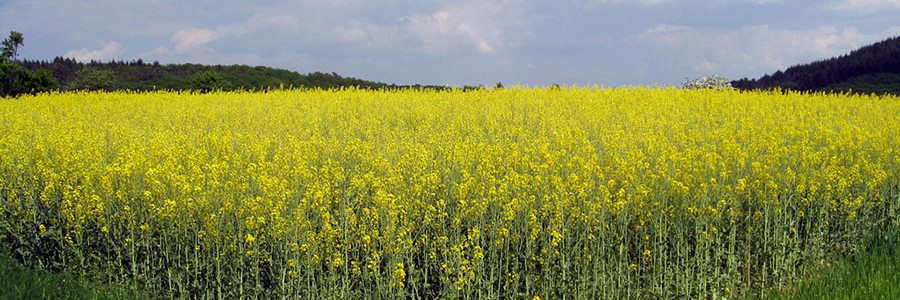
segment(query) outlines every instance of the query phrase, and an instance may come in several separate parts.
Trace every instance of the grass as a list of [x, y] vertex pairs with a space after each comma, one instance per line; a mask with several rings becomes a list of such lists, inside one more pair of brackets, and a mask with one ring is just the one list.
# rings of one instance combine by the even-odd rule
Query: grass
[[151, 297], [142, 291], [124, 286], [116, 285], [100, 285], [73, 274], [57, 274], [31, 269], [10, 257], [7, 251], [3, 251], [0, 255], [0, 299], [150, 299]]
[[803, 283], [795, 290], [768, 293], [766, 299], [813, 299], [817, 300], [830, 299], [897, 299], [900, 295], [900, 245], [895, 233], [892, 237], [883, 238], [877, 241], [869, 252], [858, 256], [855, 260], [851, 260], [838, 262], [814, 276], [808, 281]]

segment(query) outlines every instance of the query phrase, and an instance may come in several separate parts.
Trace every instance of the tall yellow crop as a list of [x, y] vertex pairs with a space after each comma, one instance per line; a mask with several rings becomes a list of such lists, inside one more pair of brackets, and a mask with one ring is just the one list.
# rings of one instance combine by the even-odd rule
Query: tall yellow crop
[[754, 289], [787, 284], [818, 263], [863, 249], [877, 233], [900, 228], [900, 101], [897, 97], [636, 88], [606, 89], [576, 87], [550, 90], [517, 87], [509, 89], [462, 91], [406, 90], [313, 90], [195, 94], [173, 93], [62, 93], [0, 100], [0, 239], [28, 263], [49, 269], [67, 269], [109, 281], [130, 281], [167, 296], [185, 297], [392, 298], [701, 298], [741, 296]]

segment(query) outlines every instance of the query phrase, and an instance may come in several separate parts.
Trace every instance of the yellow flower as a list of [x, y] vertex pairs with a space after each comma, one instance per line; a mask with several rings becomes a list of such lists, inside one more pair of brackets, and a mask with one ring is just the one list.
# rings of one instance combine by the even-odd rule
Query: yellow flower
[[403, 288], [405, 285], [406, 276], [405, 267], [402, 262], [398, 262], [394, 267], [392, 274], [392, 278], [391, 283], [392, 287], [399, 288]]
[[[740, 267], [727, 260], [716, 266], [668, 257], [686, 249], [657, 250], [672, 238], [697, 239], [692, 252], [734, 256], [730, 251], [757, 244], [761, 252], [786, 242], [815, 250], [866, 246], [851, 230], [871, 227], [898, 205], [890, 195], [900, 166], [900, 123], [897, 97], [783, 92], [694, 91], [662, 88], [608, 89], [581, 87], [547, 89], [520, 87], [469, 91], [336, 89], [198, 94], [166, 92], [141, 93], [97, 92], [56, 93], [0, 100], [0, 192], [16, 201], [0, 201], [0, 235], [9, 235], [19, 226], [37, 226], [41, 238], [93, 258], [97, 249], [125, 248], [125, 260], [153, 250], [172, 260], [214, 263], [234, 267], [283, 266], [286, 270], [260, 267], [260, 278], [291, 277], [274, 283], [284, 299], [310, 282], [325, 282], [338, 277], [357, 288], [374, 288], [358, 282], [382, 282], [401, 294], [426, 280], [451, 293], [479, 287], [494, 270], [507, 275], [504, 286], [513, 291], [556, 281], [580, 266], [620, 264], [625, 271], [658, 272], [655, 268], [640, 269], [652, 260], [672, 262], [674, 268], [696, 268], [696, 275]], [[785, 259], [770, 263], [750, 263], [760, 275], [803, 263], [803, 255], [784, 254]], [[629, 286], [629, 274], [605, 274], [607, 281]], [[179, 282], [197, 274], [166, 274], [173, 285], [204, 284]], [[135, 270], [151, 270], [150, 259], [127, 262]], [[221, 287], [239, 289], [259, 282], [251, 280]], [[832, 235], [849, 237], [835, 247]], [[107, 274], [113, 276], [159, 276], [152, 274]], [[225, 272], [249, 274], [252, 270], [231, 269]], [[90, 236], [93, 231], [103, 232], [103, 240]], [[791, 253], [797, 247], [774, 247]], [[619, 257], [628, 262], [597, 260]], [[695, 236], [668, 237], [670, 233]], [[634, 292], [636, 298], [651, 291]]]
[[340, 268], [344, 266], [344, 261], [342, 257], [336, 255], [332, 260], [331, 265], [334, 268]]

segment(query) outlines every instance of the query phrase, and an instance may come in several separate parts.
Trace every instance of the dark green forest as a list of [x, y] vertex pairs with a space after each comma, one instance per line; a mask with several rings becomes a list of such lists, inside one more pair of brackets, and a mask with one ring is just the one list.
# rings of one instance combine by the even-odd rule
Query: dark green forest
[[385, 88], [386, 84], [349, 77], [344, 77], [334, 73], [317, 72], [306, 74], [263, 66], [229, 65], [172, 64], [146, 63], [140, 59], [132, 61], [119, 61], [82, 63], [70, 58], [58, 57], [51, 61], [33, 61], [25, 60], [20, 62], [21, 66], [30, 71], [44, 70], [50, 73], [57, 81], [62, 90], [127, 90], [138, 91], [161, 90], [261, 90], [296, 87], [309, 87], [332, 88], [348, 86], [356, 86], [364, 88]]
[[869, 94], [891, 94], [900, 95], [900, 35], [866, 46], [862, 47], [847, 54], [806, 64], [796, 65], [770, 75], [765, 75], [757, 79], [749, 79], [745, 78], [731, 82], [733, 87], [744, 90], [757, 89], [770, 89], [779, 88], [785, 90], [835, 92], [849, 92]]

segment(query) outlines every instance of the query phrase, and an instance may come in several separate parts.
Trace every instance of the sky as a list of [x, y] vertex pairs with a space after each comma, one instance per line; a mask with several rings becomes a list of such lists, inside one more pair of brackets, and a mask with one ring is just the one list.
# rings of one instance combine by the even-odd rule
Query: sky
[[5, 37], [13, 30], [23, 33], [26, 42], [19, 50], [19, 59], [50, 60], [60, 55], [81, 61], [140, 60], [147, 62], [266, 66], [306, 73], [319, 71], [394, 84], [491, 85], [499, 82], [508, 85], [546, 86], [550, 84], [615, 86], [634, 85], [681, 85], [686, 79], [715, 74], [733, 79], [756, 78], [797, 64], [830, 58], [887, 38], [900, 35], [900, 0], [726, 0], [710, 1], [688, 0], [478, 0], [439, 1], [435, 0], [350, 1], [274, 0], [248, 1], [224, 0], [0, 0], [0, 36]]

